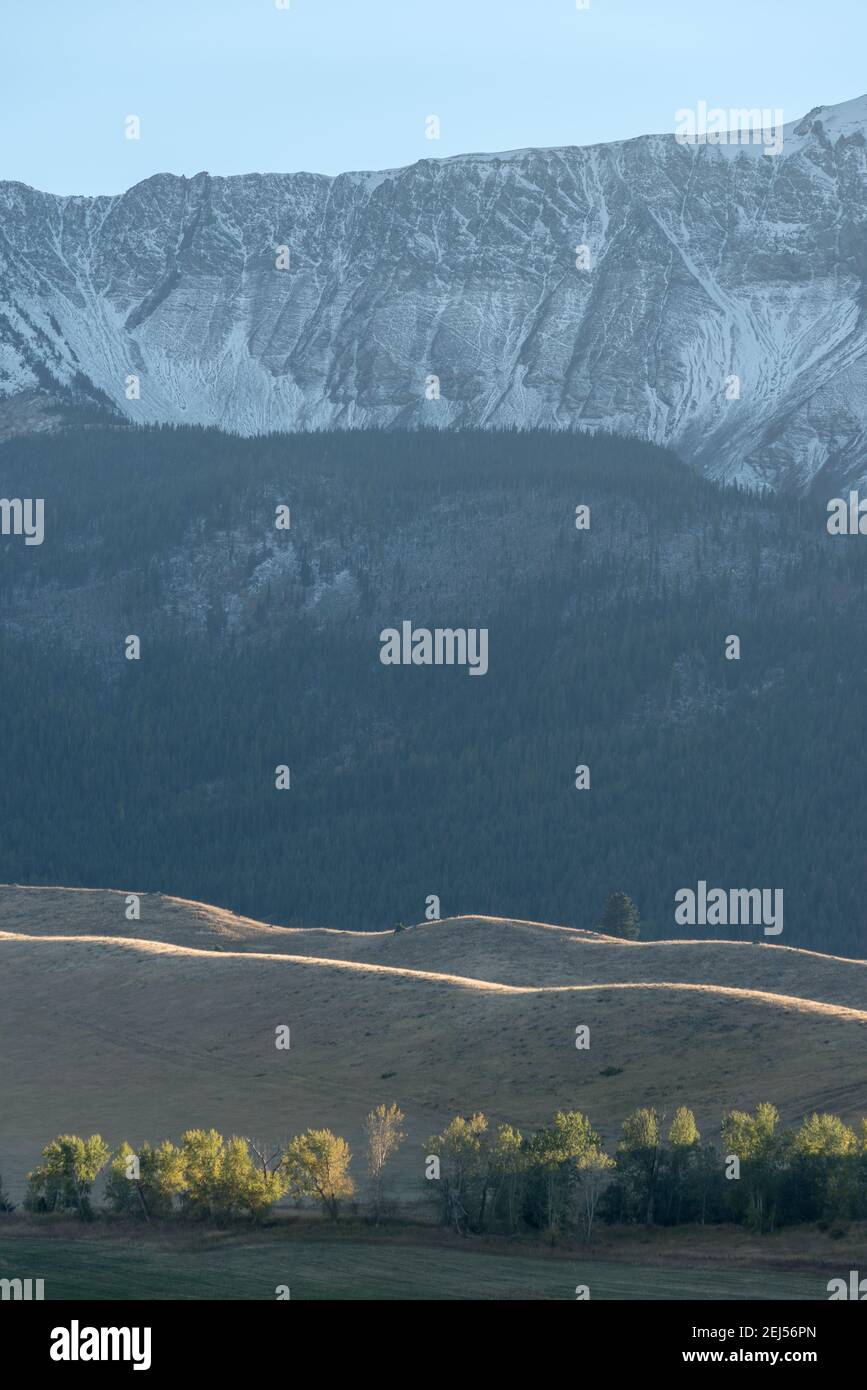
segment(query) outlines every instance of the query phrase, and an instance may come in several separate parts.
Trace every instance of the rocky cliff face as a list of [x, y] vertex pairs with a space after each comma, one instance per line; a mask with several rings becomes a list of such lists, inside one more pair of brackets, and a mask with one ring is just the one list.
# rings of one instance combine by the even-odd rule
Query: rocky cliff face
[[140, 422], [210, 423], [237, 432], [379, 425], [554, 425], [627, 431], [673, 446], [704, 472], [756, 485], [806, 487], [823, 469], [846, 481], [867, 478], [867, 96], [787, 125], [782, 152], [769, 156], [761, 145], [680, 144], [672, 134], [602, 146], [462, 156], [378, 174], [152, 177], [118, 197], [56, 197], [16, 184], [0, 184], [0, 398], [99, 401]]

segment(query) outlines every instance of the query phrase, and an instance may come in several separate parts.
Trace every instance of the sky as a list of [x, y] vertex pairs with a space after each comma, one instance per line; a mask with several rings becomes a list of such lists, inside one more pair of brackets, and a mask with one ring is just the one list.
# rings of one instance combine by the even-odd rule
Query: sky
[[[591, 0], [584, 10], [573, 0], [74, 0], [3, 0], [0, 43], [0, 176], [61, 194], [116, 193], [155, 173], [336, 172], [404, 166], [423, 158], [528, 147], [590, 144], [675, 128], [675, 111], [705, 101], [709, 106], [781, 108], [788, 122], [814, 107], [856, 98], [867, 92], [867, 0]], [[440, 139], [426, 138], [428, 116], [439, 117]], [[127, 116], [140, 120], [140, 139], [127, 139]]]

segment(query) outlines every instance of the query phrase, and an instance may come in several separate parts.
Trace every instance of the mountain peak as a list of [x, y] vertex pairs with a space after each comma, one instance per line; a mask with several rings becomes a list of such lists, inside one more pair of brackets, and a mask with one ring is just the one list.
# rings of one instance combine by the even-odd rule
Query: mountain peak
[[133, 421], [211, 424], [240, 433], [361, 426], [480, 424], [615, 430], [673, 446], [699, 469], [746, 484], [803, 487], [829, 466], [852, 481], [867, 475], [867, 327], [861, 311], [867, 270], [862, 231], [867, 195], [866, 96], [833, 107], [819, 106], [786, 131], [779, 153], [759, 144], [690, 145], [659, 135], [595, 146], [467, 154], [380, 172], [176, 176], [156, 173], [120, 197], [59, 199], [16, 184], [0, 185], [5, 220], [0, 265], [0, 400], [40, 394], [110, 404]]

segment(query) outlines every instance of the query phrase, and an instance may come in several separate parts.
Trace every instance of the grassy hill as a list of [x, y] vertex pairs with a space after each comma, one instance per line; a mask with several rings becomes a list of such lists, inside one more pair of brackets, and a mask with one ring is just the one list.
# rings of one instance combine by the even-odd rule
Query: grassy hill
[[[851, 1120], [867, 1110], [865, 963], [773, 945], [708, 941], [632, 943], [538, 923], [468, 917], [414, 926], [399, 934], [270, 927], [199, 903], [147, 894], [139, 923], [126, 921], [122, 892], [12, 887], [0, 888], [0, 1054], [4, 1058], [0, 1168], [16, 1199], [43, 1144], [60, 1131], [99, 1132], [111, 1143], [173, 1137], [198, 1124], [279, 1141], [309, 1125], [329, 1125], [360, 1149], [364, 1114], [380, 1100], [396, 1100], [406, 1113], [408, 1136], [395, 1177], [404, 1198], [419, 1194], [426, 1138], [454, 1113], [477, 1110], [527, 1129], [545, 1122], [556, 1108], [583, 1108], [612, 1143], [628, 1110], [649, 1103], [671, 1115], [678, 1104], [692, 1105], [702, 1130], [716, 1133], [722, 1110], [772, 1099], [788, 1122], [817, 1107]], [[575, 1050], [575, 1027], [590, 1025], [590, 1051]], [[275, 1028], [291, 1027], [291, 1050], [275, 1049]]]

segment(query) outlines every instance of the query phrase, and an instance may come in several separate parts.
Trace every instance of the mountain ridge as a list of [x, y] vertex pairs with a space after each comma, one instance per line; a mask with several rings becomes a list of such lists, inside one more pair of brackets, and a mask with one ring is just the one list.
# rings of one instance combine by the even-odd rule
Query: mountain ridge
[[[403, 174], [421, 164], [429, 163], [444, 164], [468, 162], [488, 162], [516, 159], [529, 155], [602, 150], [610, 147], [632, 144], [638, 141], [670, 141], [672, 132], [653, 131], [611, 140], [597, 141], [591, 144], [561, 144], [517, 147], [500, 150], [470, 150], [447, 156], [428, 156], [403, 164], [374, 169], [350, 169], [331, 174], [311, 169], [283, 170], [257, 170], [234, 174], [219, 174], [203, 169], [191, 175], [177, 174], [170, 170], [159, 170], [139, 180], [120, 193], [102, 194], [60, 194], [27, 183], [23, 180], [0, 180], [0, 188], [15, 188], [65, 202], [113, 202], [154, 181], [169, 180], [192, 183], [202, 180], [229, 182], [251, 178], [282, 179], [289, 177], [306, 177], [334, 182], [340, 179], [368, 180]], [[862, 133], [867, 124], [867, 93], [840, 103], [819, 104], [804, 115], [784, 123], [783, 130], [797, 136], [807, 136], [818, 120], [825, 129], [827, 121], [821, 120], [822, 113], [830, 113], [837, 136]], [[762, 152], [756, 143], [734, 141], [729, 144], [706, 144], [709, 149], [737, 147], [746, 151]]]
[[[681, 144], [674, 135], [646, 135], [608, 144], [448, 156], [390, 170], [337, 174], [151, 175], [121, 195], [63, 196], [0, 183], [0, 402], [29, 392], [102, 406], [138, 422], [215, 424], [239, 435], [310, 428], [476, 424], [616, 430], [672, 446], [697, 469], [751, 486], [807, 488], [823, 474], [850, 482], [867, 476], [867, 260], [863, 248], [867, 208], [867, 98], [861, 97], [786, 124], [782, 152], [770, 158], [755, 144]], [[589, 269], [575, 265], [579, 247], [588, 248]], [[726, 397], [736, 376], [740, 398]], [[289, 268], [275, 267], [282, 246]]]

